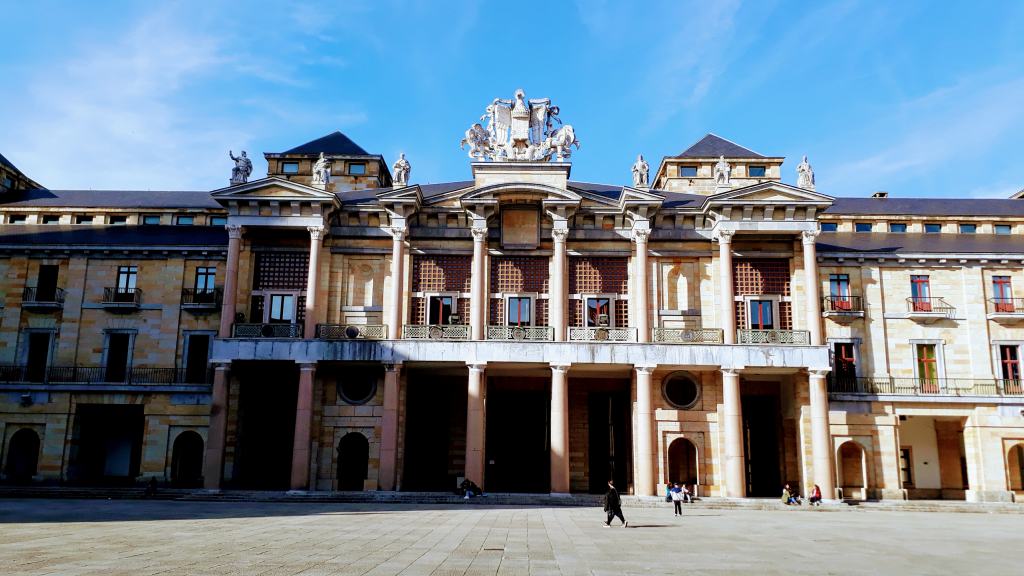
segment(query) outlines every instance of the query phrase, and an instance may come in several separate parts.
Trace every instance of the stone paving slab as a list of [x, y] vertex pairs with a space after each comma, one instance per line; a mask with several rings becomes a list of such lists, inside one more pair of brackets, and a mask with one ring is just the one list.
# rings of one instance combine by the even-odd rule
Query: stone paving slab
[[258, 503], [10, 499], [0, 500], [0, 573], [7, 575], [304, 575], [475, 575], [800, 574], [1020, 574], [1018, 554], [1024, 521], [1020, 515], [885, 511], [856, 514], [792, 514], [781, 511], [691, 509], [681, 518], [672, 517], [671, 508], [626, 510], [630, 528], [603, 528], [603, 512], [597, 508]]

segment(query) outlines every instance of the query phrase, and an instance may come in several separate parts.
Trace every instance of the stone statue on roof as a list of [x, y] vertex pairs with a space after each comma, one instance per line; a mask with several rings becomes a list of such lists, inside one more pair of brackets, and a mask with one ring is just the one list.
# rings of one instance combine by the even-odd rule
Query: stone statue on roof
[[644, 188], [649, 187], [648, 181], [649, 173], [649, 165], [645, 160], [641, 154], [639, 154], [637, 160], [632, 167], [633, 181], [633, 187]]
[[731, 167], [729, 163], [725, 160], [724, 156], [720, 156], [719, 160], [714, 167], [714, 177], [716, 186], [728, 186], [730, 182], [730, 175]]
[[312, 184], [317, 185], [325, 185], [329, 183], [330, 177], [330, 161], [326, 158], [324, 153], [321, 152], [312, 169]]
[[523, 90], [517, 89], [513, 99], [494, 98], [479, 121], [487, 121], [487, 126], [484, 130], [480, 123], [472, 124], [461, 144], [470, 146], [470, 157], [476, 160], [507, 161], [526, 161], [539, 162], [552, 160], [563, 161], [571, 157], [571, 146], [580, 147], [572, 126], [564, 123], [558, 118], [559, 108], [551, 105], [550, 98], [527, 99]]
[[251, 161], [243, 149], [240, 156], [237, 157], [233, 155], [233, 151], [229, 150], [229, 157], [236, 163], [232, 170], [230, 184], [234, 185], [246, 183], [248, 178], [251, 174], [253, 169]]
[[797, 180], [797, 187], [803, 189], [811, 191], [815, 191], [815, 179], [813, 169], [809, 163], [806, 155], [804, 155], [801, 163], [796, 168], [798, 177]]
[[411, 169], [411, 165], [405, 157], [405, 153], [401, 153], [399, 158], [393, 165], [394, 174], [393, 183], [396, 185], [407, 185]]

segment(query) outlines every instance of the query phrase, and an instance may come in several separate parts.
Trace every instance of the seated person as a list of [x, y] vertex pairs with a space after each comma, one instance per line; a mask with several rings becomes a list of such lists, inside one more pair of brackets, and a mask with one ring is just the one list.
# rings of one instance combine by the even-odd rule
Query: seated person
[[462, 492], [464, 499], [468, 499], [474, 496], [482, 496], [482, 490], [472, 481], [466, 478], [460, 485], [460, 489]]
[[801, 503], [799, 499], [799, 496], [792, 492], [789, 484], [785, 484], [782, 493], [782, 502], [787, 505], [800, 505]]

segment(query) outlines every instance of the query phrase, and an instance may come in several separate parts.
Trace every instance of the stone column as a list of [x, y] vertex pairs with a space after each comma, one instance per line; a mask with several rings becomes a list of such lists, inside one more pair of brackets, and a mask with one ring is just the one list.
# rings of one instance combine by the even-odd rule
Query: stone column
[[813, 472], [814, 482], [820, 487], [823, 499], [835, 499], [836, 495], [834, 478], [835, 474], [833, 465], [832, 446], [829, 419], [829, 407], [826, 383], [826, 371], [812, 370], [809, 373], [809, 389], [811, 420], [811, 434], [813, 461]]
[[212, 388], [212, 393], [204, 470], [204, 485], [205, 489], [218, 490], [221, 485], [228, 407], [229, 364], [215, 364]]
[[551, 412], [550, 423], [550, 493], [555, 494], [570, 494], [569, 431], [569, 406], [567, 373], [570, 365], [553, 363], [550, 365], [552, 372], [550, 407]]
[[[218, 336], [222, 338], [230, 338], [236, 312], [238, 269], [242, 231], [242, 227], [238, 225], [229, 225], [225, 227], [228, 232], [228, 252], [225, 273], [225, 281], [219, 331]], [[263, 319], [250, 319], [250, 321], [258, 322]]]
[[723, 421], [720, 428], [724, 437], [724, 465], [725, 497], [740, 498], [745, 496], [746, 483], [744, 469], [743, 445], [742, 436], [742, 414], [739, 375], [737, 371], [729, 369], [722, 369], [723, 397]]
[[735, 344], [736, 337], [735, 311], [732, 254], [731, 245], [734, 231], [728, 230], [719, 230], [715, 233], [719, 244], [720, 281], [720, 294], [721, 300], [720, 313], [724, 339], [724, 344]]
[[484, 340], [486, 302], [485, 287], [485, 265], [484, 258], [486, 249], [487, 233], [487, 227], [478, 227], [476, 221], [471, 230], [473, 237], [473, 255], [471, 275], [471, 340]]
[[309, 486], [310, 450], [312, 419], [313, 387], [316, 364], [301, 364], [296, 409], [291, 476], [290, 486], [292, 490], [307, 490]]
[[398, 430], [398, 406], [401, 364], [391, 364], [385, 366], [383, 409], [382, 419], [379, 486], [380, 490], [391, 491], [395, 489], [396, 481], [396, 465]]
[[321, 244], [321, 238], [324, 228], [323, 226], [311, 226], [307, 227], [310, 236], [309, 263], [307, 277], [305, 308], [304, 339], [312, 339], [316, 337], [316, 326], [317, 322], [316, 309], [316, 298], [318, 289], [319, 256]]
[[405, 244], [406, 226], [393, 226], [387, 229], [393, 238], [391, 262], [391, 274], [392, 282], [389, 296], [388, 337], [392, 339], [402, 339], [403, 314], [404, 302], [403, 296], [404, 290], [404, 274]]
[[636, 485], [635, 494], [641, 496], [651, 496], [655, 494], [655, 483], [653, 467], [654, 453], [653, 445], [654, 439], [654, 417], [652, 405], [651, 375], [656, 366], [636, 366], [636, 442], [637, 452], [634, 465], [636, 477]]
[[803, 262], [806, 288], [805, 289], [807, 325], [810, 337], [810, 344], [816, 346], [822, 345], [822, 331], [820, 285], [816, 255], [815, 241], [820, 230], [802, 232]]
[[[549, 318], [554, 334], [554, 341], [566, 341], [566, 333], [567, 284], [566, 279], [566, 242], [568, 234], [568, 228], [553, 228], [552, 233], [553, 244], [552, 267], [552, 274], [549, 286]], [[554, 223], [558, 227], [559, 222]]]
[[468, 367], [468, 385], [467, 410], [465, 476], [482, 487], [484, 486], [484, 453], [485, 431], [484, 417], [485, 415], [484, 398], [485, 383], [484, 372], [487, 363], [479, 362], [469, 362]]
[[648, 302], [649, 289], [648, 282], [648, 240], [651, 230], [644, 228], [633, 228], [633, 239], [636, 245], [636, 250], [634, 274], [635, 279], [634, 286], [636, 293], [634, 297], [635, 309], [630, 315], [634, 316], [638, 334], [638, 342], [644, 343], [649, 341], [651, 333], [649, 320], [650, 316]]

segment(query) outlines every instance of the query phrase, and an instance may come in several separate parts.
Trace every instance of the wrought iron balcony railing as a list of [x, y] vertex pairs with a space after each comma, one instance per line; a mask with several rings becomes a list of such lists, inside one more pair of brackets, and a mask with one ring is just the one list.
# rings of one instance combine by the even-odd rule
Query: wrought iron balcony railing
[[19, 365], [0, 365], [0, 383], [84, 384], [116, 384], [139, 385], [182, 384], [208, 384], [212, 382], [212, 369], [206, 368], [200, 370], [194, 369], [151, 367], [43, 366]]
[[910, 314], [920, 314], [943, 315], [951, 317], [955, 312], [955, 308], [941, 297], [907, 297], [908, 310]]
[[841, 314], [845, 313], [849, 314], [860, 313], [864, 312], [862, 297], [858, 296], [826, 296], [822, 298], [822, 312], [827, 314], [830, 313]]
[[183, 308], [201, 309], [204, 308], [216, 308], [221, 304], [222, 298], [222, 289], [218, 287], [210, 289], [183, 289], [181, 295], [181, 304]]
[[303, 323], [233, 323], [232, 337], [237, 338], [301, 338], [303, 335]]
[[544, 341], [549, 341], [553, 340], [554, 332], [552, 327], [544, 326], [498, 326], [487, 326], [487, 340]]
[[777, 330], [755, 329], [741, 329], [737, 331], [737, 344], [744, 344], [788, 345], [810, 345], [809, 331], [803, 330]]
[[372, 340], [378, 340], [387, 339], [387, 326], [383, 325], [341, 324], [318, 324], [316, 334], [318, 339], [333, 340], [351, 340], [355, 339]]
[[450, 340], [469, 340], [470, 336], [470, 326], [461, 324], [445, 324], [441, 325], [407, 325], [403, 326], [403, 339], [409, 339]]
[[855, 378], [834, 376], [829, 378], [829, 391], [833, 393], [874, 395], [950, 396], [1024, 396], [1024, 381], [1019, 380], [962, 378], [924, 378], [902, 377], [861, 377]]
[[991, 298], [987, 300], [987, 310], [989, 314], [1017, 314], [1024, 315], [1024, 298], [1006, 298], [998, 297], [996, 298]]
[[634, 342], [637, 340], [636, 335], [636, 329], [627, 327], [569, 327], [568, 341], [601, 342]]
[[33, 287], [25, 287], [22, 296], [23, 306], [29, 308], [62, 308], [65, 301], [65, 292], [63, 289], [54, 287], [45, 288]]
[[142, 289], [136, 288], [108, 287], [104, 289], [102, 304], [106, 306], [117, 307], [137, 307], [142, 303]]
[[696, 343], [719, 344], [723, 343], [723, 330], [712, 328], [690, 329], [662, 328], [652, 328], [652, 342], [659, 343]]

